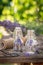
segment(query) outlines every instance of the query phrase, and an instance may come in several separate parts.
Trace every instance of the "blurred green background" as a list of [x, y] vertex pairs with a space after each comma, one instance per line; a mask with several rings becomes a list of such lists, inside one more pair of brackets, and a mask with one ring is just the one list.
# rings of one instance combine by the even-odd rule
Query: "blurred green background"
[[0, 0], [0, 20], [3, 20], [8, 19], [12, 21], [13, 23], [14, 19], [16, 19], [22, 24], [26, 24], [27, 21], [31, 22], [35, 21], [36, 22], [43, 22], [43, 0], [21, 0], [23, 1], [19, 0]]
[[0, 0], [0, 21], [9, 20], [12, 22], [16, 21], [14, 20], [16, 19], [20, 24], [24, 25], [29, 29], [35, 29], [38, 34], [43, 34], [43, 0]]
[[[32, 28], [32, 29], [35, 29], [39, 33], [39, 31], [41, 31], [40, 33], [43, 34], [43, 0], [0, 0], [0, 21], [3, 21], [3, 20], [10, 20], [11, 22], [14, 22], [15, 18], [20, 24], [25, 25], [27, 28]], [[40, 30], [38, 31], [38, 30]]]

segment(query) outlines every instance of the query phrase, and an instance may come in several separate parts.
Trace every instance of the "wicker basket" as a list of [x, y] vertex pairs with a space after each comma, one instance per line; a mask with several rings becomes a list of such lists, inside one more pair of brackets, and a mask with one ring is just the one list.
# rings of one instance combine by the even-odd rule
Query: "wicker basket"
[[9, 39], [2, 39], [0, 43], [0, 50], [3, 49], [8, 49], [13, 48], [13, 40], [15, 39], [11, 38], [7, 38]]

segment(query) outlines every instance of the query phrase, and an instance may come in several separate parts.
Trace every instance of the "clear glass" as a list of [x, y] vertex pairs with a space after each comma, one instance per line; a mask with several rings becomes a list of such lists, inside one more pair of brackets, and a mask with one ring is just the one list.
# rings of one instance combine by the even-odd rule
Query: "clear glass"
[[33, 46], [37, 46], [38, 43], [35, 36], [34, 30], [27, 30], [27, 40], [25, 44], [25, 52], [27, 52], [33, 54], [36, 50], [37, 49]]
[[14, 33], [13, 34], [14, 40], [14, 44], [13, 49], [17, 51], [22, 51], [22, 40], [21, 39], [23, 36], [22, 32], [21, 27], [15, 27]]

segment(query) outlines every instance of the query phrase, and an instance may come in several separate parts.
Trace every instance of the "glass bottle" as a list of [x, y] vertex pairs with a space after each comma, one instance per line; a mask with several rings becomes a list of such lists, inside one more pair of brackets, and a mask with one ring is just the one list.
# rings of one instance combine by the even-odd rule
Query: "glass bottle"
[[13, 34], [14, 40], [14, 44], [13, 49], [16, 51], [21, 51], [22, 46], [22, 42], [21, 38], [23, 37], [21, 27], [15, 27], [14, 33]]
[[36, 49], [33, 47], [38, 44], [36, 38], [35, 40], [35, 35], [34, 30], [27, 30], [27, 40], [25, 44], [25, 51], [30, 53], [34, 53]]

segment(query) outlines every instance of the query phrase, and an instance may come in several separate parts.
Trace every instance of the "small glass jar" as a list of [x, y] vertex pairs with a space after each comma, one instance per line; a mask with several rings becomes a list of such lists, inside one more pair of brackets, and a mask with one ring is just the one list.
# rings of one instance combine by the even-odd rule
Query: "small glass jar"
[[36, 38], [34, 32], [34, 30], [27, 30], [27, 40], [25, 44], [25, 51], [31, 53], [32, 51], [32, 53], [36, 51], [37, 50], [33, 47], [38, 44], [37, 40], [34, 38]]
[[13, 32], [14, 44], [13, 49], [17, 51], [21, 51], [22, 49], [22, 43], [21, 39], [23, 36], [22, 32], [21, 27], [15, 27], [14, 34]]

